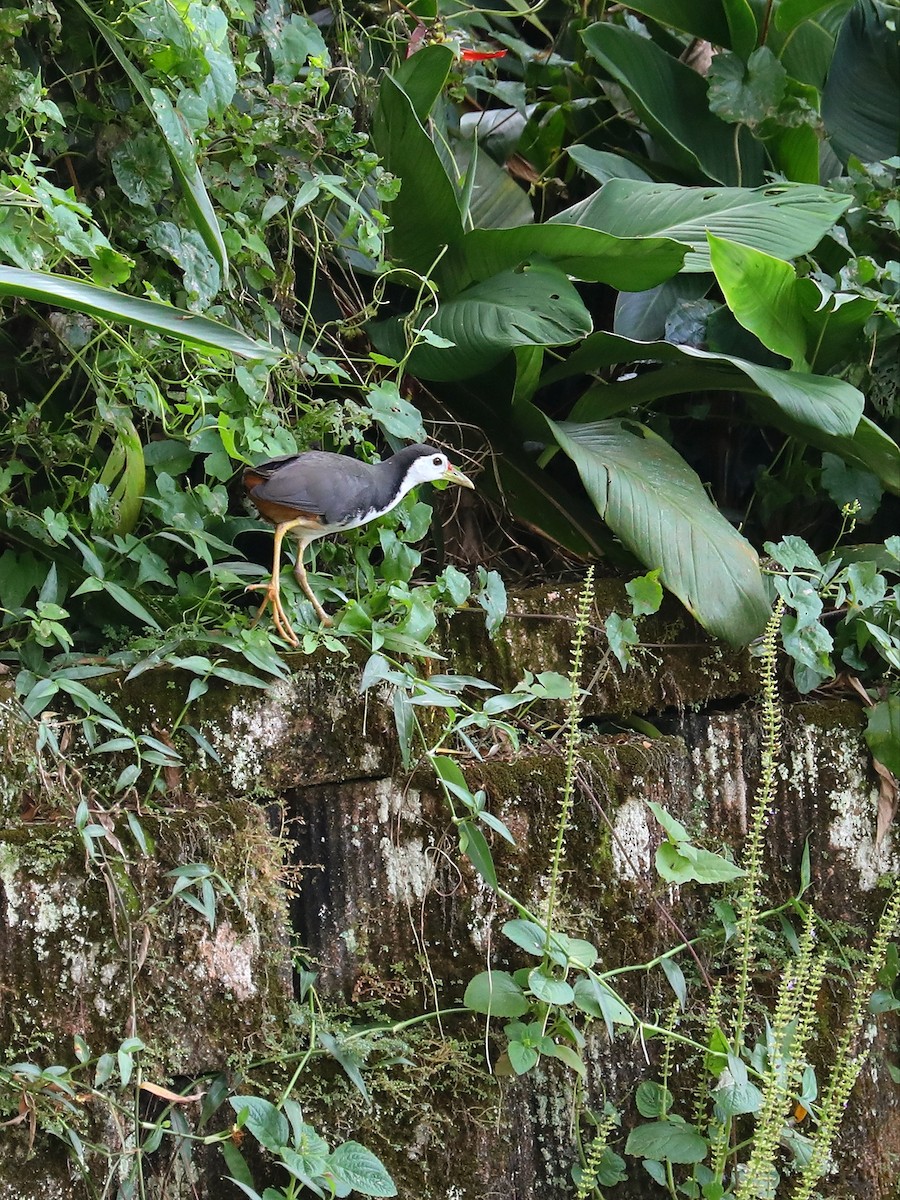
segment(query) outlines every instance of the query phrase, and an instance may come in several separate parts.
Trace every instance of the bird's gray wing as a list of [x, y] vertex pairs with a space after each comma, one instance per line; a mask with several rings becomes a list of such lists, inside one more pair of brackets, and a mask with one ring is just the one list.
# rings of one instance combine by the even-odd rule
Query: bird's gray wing
[[309, 451], [299, 455], [282, 456], [249, 469], [248, 474], [262, 477], [261, 482], [250, 488], [253, 495], [271, 503], [292, 507], [307, 513], [324, 515], [329, 523], [340, 520], [349, 511], [355, 510], [360, 492], [368, 483], [371, 469], [368, 465], [354, 458], [320, 451]]

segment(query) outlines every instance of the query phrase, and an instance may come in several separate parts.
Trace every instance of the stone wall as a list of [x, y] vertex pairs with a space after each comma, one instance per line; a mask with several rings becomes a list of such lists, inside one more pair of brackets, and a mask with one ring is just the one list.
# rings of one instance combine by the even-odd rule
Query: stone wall
[[[488, 966], [516, 970], [524, 957], [499, 931], [513, 914], [460, 855], [446, 806], [427, 771], [402, 772], [390, 708], [375, 692], [359, 695], [360, 661], [293, 656], [291, 678], [262, 691], [215, 683], [191, 713], [221, 761], [195, 761], [173, 784], [169, 803], [136, 814], [153, 853], [141, 853], [123, 807], [110, 804], [101, 779], [37, 762], [32, 733], [8, 695], [2, 705], [6, 784], [0, 799], [0, 1041], [3, 1063], [73, 1064], [77, 1034], [96, 1056], [136, 1036], [147, 1046], [138, 1059], [143, 1080], [173, 1090], [204, 1090], [220, 1072], [232, 1082], [250, 1066], [254, 1087], [282, 1088], [309, 1030], [291, 999], [292, 945], [302, 967], [318, 971], [318, 992], [333, 1021], [395, 1023], [380, 1039], [363, 1037], [369, 1104], [333, 1059], [318, 1060], [298, 1081], [305, 1112], [333, 1142], [355, 1136], [384, 1159], [406, 1200], [570, 1200], [573, 1075], [556, 1063], [515, 1080], [486, 1071], [499, 1053], [480, 1020], [460, 1013], [406, 1025], [424, 1011], [458, 1008], [468, 980]], [[567, 845], [557, 925], [596, 944], [604, 970], [646, 962], [707, 920], [700, 889], [663, 887], [652, 864], [663, 833], [643, 802], [664, 803], [703, 845], [741, 849], [759, 773], [757, 678], [749, 659], [709, 645], [673, 613], [662, 615], [643, 668], [623, 674], [610, 660], [598, 631], [589, 643], [578, 790]], [[782, 901], [798, 890], [804, 842], [809, 841], [812, 898], [849, 947], [861, 946], [885, 900], [884, 881], [899, 869], [893, 831], [875, 845], [877, 782], [862, 739], [860, 707], [852, 700], [789, 702], [777, 800], [767, 829], [767, 894]], [[508, 826], [516, 846], [493, 839], [502, 887], [539, 912], [543, 906], [564, 766], [550, 723], [515, 752], [501, 738], [484, 760], [464, 763], [469, 785]], [[86, 1149], [94, 1191], [74, 1177], [59, 1139], [45, 1132], [57, 1120], [127, 1155], [134, 1127], [48, 1085], [34, 1116], [6, 1094], [0, 1117], [22, 1118], [0, 1130], [0, 1200], [79, 1200], [99, 1194], [117, 1165]], [[439, 669], [478, 674], [509, 688], [527, 669], [567, 671], [573, 594], [516, 596], [502, 639], [490, 643], [474, 613], [454, 619]], [[886, 1019], [873, 1033], [872, 1053], [848, 1113], [839, 1166], [821, 1190], [828, 1198], [894, 1196], [900, 1161], [900, 1092], [887, 1074], [897, 1027]], [[585, 1101], [599, 1109], [605, 1096], [633, 1113], [633, 1087], [653, 1073], [627, 1031], [610, 1041], [601, 1021], [588, 1031]], [[217, 1148], [197, 1146], [192, 1157], [159, 1158], [146, 1187], [159, 1200], [226, 1200], [241, 1193], [227, 1183]], [[109, 696], [146, 728], [168, 729], [184, 700], [185, 673], [158, 671]], [[237, 903], [219, 893], [215, 923], [172, 896], [172, 868], [206, 862], [232, 887]], [[673, 998], [659, 970], [622, 976], [623, 993], [644, 1012], [662, 1014]], [[103, 830], [90, 857], [72, 815], [84, 799]], [[615, 1197], [663, 1195], [635, 1163], [636, 1183], [610, 1192]], [[836, 1036], [827, 1002], [821, 1017], [819, 1057], [826, 1064]], [[221, 1112], [201, 1132], [221, 1129]]]

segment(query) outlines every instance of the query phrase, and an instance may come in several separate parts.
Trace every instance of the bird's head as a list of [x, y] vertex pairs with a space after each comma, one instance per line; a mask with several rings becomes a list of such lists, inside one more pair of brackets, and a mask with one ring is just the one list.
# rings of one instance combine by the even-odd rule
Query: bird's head
[[453, 483], [465, 488], [474, 489], [472, 481], [457, 468], [450, 463], [446, 455], [437, 448], [424, 444], [405, 448], [400, 454], [409, 456], [410, 461], [404, 479], [405, 487], [410, 488], [422, 483], [443, 481]]

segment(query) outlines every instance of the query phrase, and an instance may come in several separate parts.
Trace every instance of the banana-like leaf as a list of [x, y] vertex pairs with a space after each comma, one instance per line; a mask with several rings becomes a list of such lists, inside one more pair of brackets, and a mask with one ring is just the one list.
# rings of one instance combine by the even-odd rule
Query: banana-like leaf
[[499, 165], [473, 141], [461, 141], [455, 138], [450, 145], [460, 175], [472, 180], [472, 190], [467, 212], [468, 219], [477, 230], [489, 230], [528, 226], [534, 222], [534, 211], [529, 197], [506, 170]]
[[220, 227], [213, 206], [197, 165], [193, 139], [166, 95], [158, 89], [151, 89], [142, 75], [134, 66], [112, 27], [81, 0], [75, 1], [104, 39], [158, 125], [173, 169], [181, 185], [184, 197], [200, 236], [219, 266], [223, 282], [227, 281], [229, 269], [227, 252]]
[[[775, 25], [778, 31], [785, 35], [789, 34], [802, 23], [817, 17], [826, 10], [832, 10], [836, 8], [835, 0], [781, 0], [775, 10]], [[845, 7], [849, 7], [853, 4], [851, 0]]]
[[10, 296], [78, 311], [112, 323], [121, 323], [139, 326], [195, 345], [212, 347], [246, 359], [277, 359], [282, 353], [270, 344], [258, 341], [221, 323], [163, 303], [123, 294], [114, 290], [49, 273], [27, 271], [13, 267], [0, 266], [0, 296]]
[[[562, 272], [545, 264], [530, 264], [521, 270], [505, 271], [469, 288], [442, 305], [428, 327], [429, 333], [449, 341], [450, 346], [420, 345], [413, 350], [408, 363], [409, 371], [420, 378], [437, 381], [464, 379], [487, 370], [518, 346], [553, 346], [569, 344], [585, 336], [591, 330], [591, 318], [578, 293]], [[399, 360], [406, 354], [404, 322], [398, 317], [368, 327], [377, 349]]]
[[845, 164], [851, 154], [866, 162], [882, 160], [900, 154], [900, 44], [897, 7], [872, 0], [857, 0], [840, 29], [822, 99], [822, 115], [833, 149]]
[[767, 348], [789, 360], [794, 369], [808, 371], [807, 350], [807, 328], [804, 322], [798, 280], [792, 266], [784, 260], [708, 233], [712, 267], [728, 307], [740, 324], [754, 334]]
[[571, 223], [553, 222], [518, 228], [470, 230], [451, 250], [438, 268], [437, 275], [444, 289], [453, 292], [475, 280], [483, 280], [538, 256], [573, 278], [588, 282], [603, 282], [620, 290], [641, 291], [653, 287], [678, 273], [685, 259], [685, 247], [669, 237], [621, 237]]
[[623, 238], [656, 237], [673, 239], [691, 247], [684, 264], [684, 271], [707, 272], [711, 269], [707, 233], [756, 249], [785, 261], [812, 251], [852, 202], [852, 198], [815, 185], [780, 183], [757, 188], [699, 188], [615, 178], [581, 202], [551, 219], [550, 223], [584, 226]]
[[692, 391], [738, 391], [770, 398], [774, 406], [792, 421], [800, 436], [811, 442], [814, 430], [838, 437], [853, 437], [864, 408], [864, 397], [857, 389], [843, 380], [764, 366], [742, 359], [661, 341], [642, 342], [599, 331], [587, 338], [565, 362], [547, 372], [542, 379], [543, 387], [575, 374], [589, 373], [614, 364], [653, 361], [684, 364], [688, 370], [649, 372], [626, 382], [590, 389], [579, 401], [572, 413], [578, 420], [596, 419], [594, 401], [604, 403], [604, 416], [671, 395]]
[[636, 4], [629, 2], [628, 8], [642, 14], [661, 24], [678, 30], [709, 42], [716, 46], [731, 49], [729, 26], [724, 6], [720, 0], [637, 0]]
[[454, 50], [446, 43], [436, 43], [424, 47], [401, 63], [394, 75], [394, 81], [408, 98], [419, 121], [423, 123], [427, 120], [436, 101], [441, 94], [455, 60]]
[[875, 306], [875, 301], [864, 297], [830, 296], [826, 298], [810, 278], [798, 278], [792, 266], [780, 259], [709, 234], [711, 263], [729, 309], [739, 323], [755, 335], [766, 348], [789, 359], [797, 370], [826, 369], [852, 353]]
[[[423, 126], [412, 100], [389, 74], [381, 76], [379, 97], [372, 124], [372, 137], [385, 169], [402, 179], [400, 193], [390, 206], [392, 229], [388, 237], [389, 251], [393, 259], [415, 271], [425, 273], [431, 269], [444, 246], [451, 245], [463, 236], [463, 227], [459, 192], [452, 182], [433, 142]], [[442, 60], [433, 59], [430, 67], [436, 76], [443, 70]], [[416, 77], [417, 95], [428, 96], [422, 79]]]
[[736, 131], [709, 111], [706, 79], [665, 52], [652, 41], [629, 29], [602, 22], [586, 28], [581, 35], [589, 53], [625, 91], [644, 123], [675, 164], [694, 176], [699, 173], [713, 181], [728, 185], [755, 184], [762, 181], [763, 149], [744, 128]]
[[662, 581], [707, 630], [734, 645], [747, 644], [763, 631], [770, 609], [756, 551], [711, 503], [698, 476], [668, 443], [641, 425], [615, 420], [592, 423], [547, 422], [560, 447], [575, 464], [586, 489], [603, 520], [649, 569], [659, 569]]
[[598, 150], [582, 145], [572, 145], [567, 148], [568, 157], [588, 175], [601, 183], [605, 183], [614, 178], [629, 178], [652, 183], [652, 178], [640, 167], [618, 154]]

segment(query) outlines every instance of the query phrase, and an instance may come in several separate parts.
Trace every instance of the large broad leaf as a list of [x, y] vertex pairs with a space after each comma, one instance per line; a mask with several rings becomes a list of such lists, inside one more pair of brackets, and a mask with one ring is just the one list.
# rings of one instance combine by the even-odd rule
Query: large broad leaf
[[564, 362], [544, 375], [541, 385], [549, 385], [571, 375], [595, 371], [619, 363], [656, 361], [683, 365], [682, 369], [646, 373], [628, 381], [589, 390], [579, 401], [572, 414], [576, 420], [595, 419], [601, 404], [604, 417], [671, 395], [694, 391], [738, 391], [769, 398], [774, 409], [789, 418], [797, 435], [813, 442], [812, 433], [818, 430], [831, 436], [851, 437], [859, 424], [864, 405], [864, 395], [843, 380], [768, 367], [742, 359], [661, 341], [642, 342], [599, 331], [590, 337]]
[[[569, 344], [585, 336], [591, 330], [591, 318], [577, 292], [562, 272], [544, 264], [531, 264], [523, 269], [507, 271], [476, 284], [441, 305], [428, 330], [453, 344], [444, 348], [428, 345], [417, 346], [408, 360], [409, 371], [423, 379], [443, 381], [466, 378], [489, 369], [515, 346], [553, 346]], [[404, 322], [397, 317], [368, 328], [377, 349], [399, 359], [406, 353]]]
[[781, 183], [758, 188], [694, 188], [621, 179], [611, 180], [591, 196], [552, 219], [551, 223], [585, 226], [622, 237], [666, 237], [690, 245], [683, 270], [698, 272], [711, 270], [707, 238], [707, 232], [786, 260], [811, 252], [851, 203], [853, 198], [813, 185]]
[[833, 148], [844, 163], [852, 154], [865, 161], [877, 161], [900, 154], [900, 39], [897, 34], [900, 17], [897, 7], [872, 0], [858, 0], [846, 18], [838, 37], [822, 98], [822, 114]]
[[630, 1132], [624, 1152], [639, 1158], [676, 1163], [698, 1163], [703, 1161], [708, 1151], [708, 1144], [692, 1127], [669, 1120], [640, 1125]]
[[667, 237], [620, 237], [574, 224], [554, 222], [524, 228], [472, 230], [451, 250], [439, 267], [438, 276], [445, 288], [454, 291], [473, 280], [482, 280], [538, 256], [553, 264], [570, 277], [589, 282], [602, 282], [621, 290], [640, 291], [655, 286], [678, 273], [684, 261], [685, 247]]
[[660, 578], [707, 630], [736, 645], [746, 644], [760, 634], [769, 616], [769, 606], [755, 550], [711, 503], [698, 476], [669, 444], [642, 426], [615, 420], [584, 424], [547, 422], [560, 446], [575, 463], [585, 487], [604, 521], [649, 569], [660, 569]]
[[729, 26], [724, 8], [720, 0], [637, 0], [637, 3], [629, 3], [628, 8], [651, 18], [661, 24], [692, 35], [720, 47], [731, 48]]
[[822, 16], [827, 17], [826, 9], [832, 11], [851, 7], [854, 0], [844, 0], [843, 4], [834, 0], [780, 0], [775, 11], [775, 28], [784, 35], [790, 34], [797, 27], [807, 21]]
[[771, 403], [766, 397], [760, 397], [754, 406], [762, 423], [768, 423], [788, 434], [821, 450], [838, 456], [849, 464], [875, 475], [885, 490], [900, 496], [900, 446], [884, 431], [868, 418], [863, 416], [852, 434], [835, 434], [793, 421], [787, 412]]
[[159, 127], [174, 172], [180, 183], [186, 204], [192, 216], [196, 228], [206, 246], [219, 266], [223, 281], [227, 280], [229, 269], [227, 253], [220, 226], [197, 164], [193, 138], [166, 94], [158, 89], [151, 88], [144, 77], [131, 61], [113, 28], [81, 0], [75, 1], [102, 36]]
[[510, 174], [499, 165], [473, 141], [468, 142], [455, 139], [452, 143], [453, 156], [461, 177], [471, 177], [472, 186], [467, 216], [474, 229], [495, 229], [531, 225], [534, 220], [534, 211], [528, 195], [515, 181]]
[[721, 4], [713, 0], [638, 0], [637, 4], [629, 3], [629, 8], [653, 19], [665, 26], [669, 26], [720, 47], [732, 49], [745, 60], [757, 45], [758, 31], [756, 19], [748, 0], [722, 0]]
[[111, 289], [48, 273], [26, 271], [12, 267], [0, 266], [0, 296], [12, 296], [74, 310], [114, 323], [136, 325], [192, 344], [209, 346], [248, 359], [274, 359], [280, 357], [280, 352], [274, 346], [251, 338], [216, 321], [158, 302], [126, 295]]
[[767, 348], [789, 360], [794, 368], [807, 369], [807, 329], [803, 318], [797, 278], [792, 266], [783, 260], [735, 242], [708, 234], [711, 263], [729, 309], [740, 324], [754, 334]]
[[389, 252], [395, 261], [424, 274], [433, 267], [442, 247], [452, 244], [462, 236], [463, 230], [459, 193], [451, 180], [431, 139], [419, 119], [413, 102], [389, 74], [381, 77], [379, 97], [372, 124], [373, 141], [385, 168], [401, 180], [400, 194], [390, 205], [389, 213], [393, 228], [388, 238]]
[[762, 180], [763, 149], [746, 130], [739, 130], [737, 139], [740, 162], [736, 160], [734, 129], [713, 115], [708, 108], [706, 79], [667, 54], [653, 42], [632, 30], [599, 22], [583, 31], [582, 36], [589, 52], [623, 88], [647, 127], [677, 166], [695, 176], [699, 172], [708, 179], [725, 184], [758, 183]]
[[598, 150], [582, 145], [574, 145], [567, 148], [568, 157], [588, 175], [601, 183], [605, 183], [614, 178], [628, 178], [652, 183], [652, 178], [640, 167], [618, 154]]
[[625, 337], [646, 341], [661, 339], [665, 333], [667, 320], [676, 304], [702, 299], [711, 286], [708, 276], [683, 273], [652, 289], [639, 292], [621, 292], [617, 298], [614, 317], [614, 332]]
[[794, 368], [806, 370], [814, 363], [826, 369], [852, 353], [875, 306], [875, 301], [859, 296], [824, 296], [810, 278], [798, 278], [792, 266], [780, 259], [709, 234], [711, 262], [729, 309], [740, 324], [751, 332], [769, 349], [789, 359]]
[[437, 99], [441, 94], [455, 60], [454, 50], [448, 44], [433, 44], [424, 47], [403, 61], [394, 75], [394, 81], [409, 99], [417, 117], [422, 123], [426, 121]]

